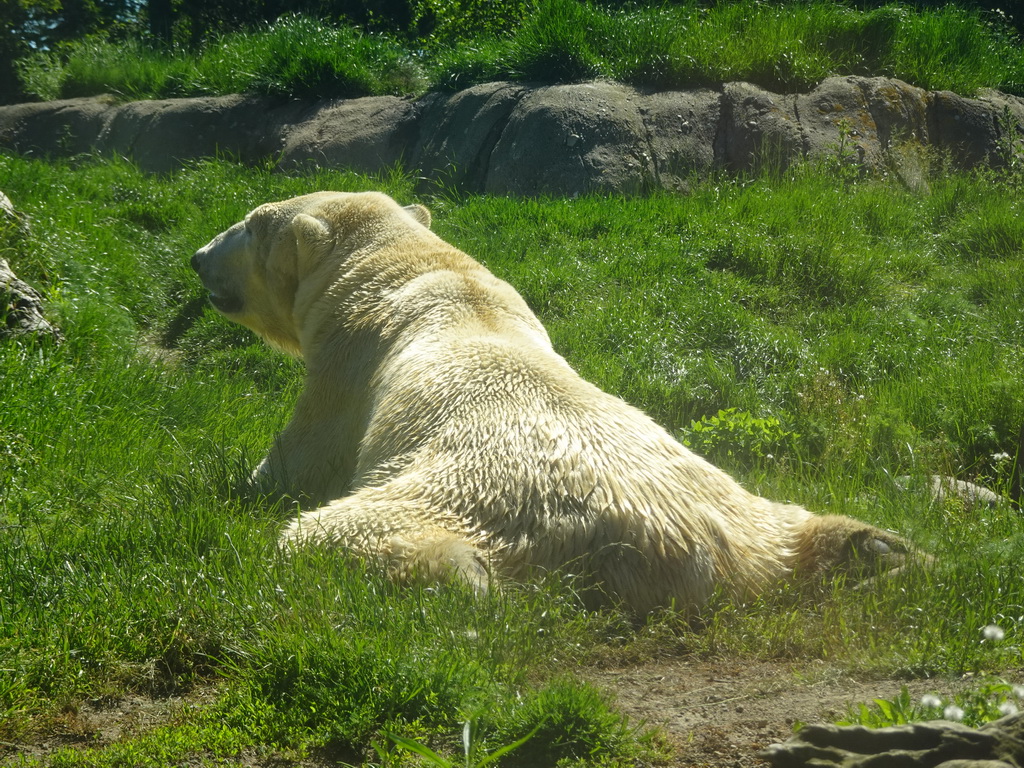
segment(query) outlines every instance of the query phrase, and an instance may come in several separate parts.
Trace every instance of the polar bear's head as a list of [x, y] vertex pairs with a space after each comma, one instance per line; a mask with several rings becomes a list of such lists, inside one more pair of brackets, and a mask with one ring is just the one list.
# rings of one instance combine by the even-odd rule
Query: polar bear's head
[[325, 289], [336, 268], [350, 253], [378, 237], [387, 236], [397, 229], [430, 226], [430, 212], [419, 204], [403, 208], [386, 195], [371, 192], [363, 193], [320, 192], [258, 206], [240, 222], [218, 235], [194, 254], [190, 263], [210, 293], [211, 304], [224, 315], [252, 329], [272, 345], [295, 356], [301, 355], [296, 309], [302, 294], [313, 297]]

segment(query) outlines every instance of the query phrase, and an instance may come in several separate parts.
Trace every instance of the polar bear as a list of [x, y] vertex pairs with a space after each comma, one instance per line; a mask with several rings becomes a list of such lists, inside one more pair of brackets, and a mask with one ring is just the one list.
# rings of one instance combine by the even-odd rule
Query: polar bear
[[313, 542], [331, 543], [363, 559], [379, 561], [397, 577], [460, 578], [483, 590], [491, 578], [522, 580], [534, 572], [561, 568], [577, 575], [591, 602], [617, 601], [639, 614], [663, 605], [693, 612], [717, 590], [744, 599], [795, 573], [819, 573], [852, 561], [889, 569], [910, 551], [903, 539], [848, 517], [814, 515], [799, 506], [775, 503], [748, 492], [730, 476], [684, 447], [644, 413], [582, 379], [553, 348], [539, 320], [513, 288], [430, 230], [430, 213], [420, 205], [403, 207], [382, 193], [320, 192], [260, 206], [198, 251], [191, 260], [216, 309], [306, 363], [306, 380], [290, 421], [254, 474], [265, 488], [299, 499], [302, 510], [280, 535], [286, 548]]

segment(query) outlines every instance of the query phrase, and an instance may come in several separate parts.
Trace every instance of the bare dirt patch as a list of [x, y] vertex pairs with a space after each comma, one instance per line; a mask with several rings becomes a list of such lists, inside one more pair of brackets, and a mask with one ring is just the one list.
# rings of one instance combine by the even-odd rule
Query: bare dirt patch
[[930, 693], [946, 697], [967, 687], [968, 683], [942, 680], [856, 679], [823, 663], [787, 664], [779, 662], [715, 661], [672, 659], [651, 662], [638, 666], [585, 671], [585, 678], [615, 695], [619, 709], [633, 720], [660, 727], [668, 740], [676, 747], [676, 757], [669, 765], [717, 768], [762, 768], [769, 764], [756, 756], [769, 745], [787, 740], [798, 723], [833, 721], [846, 715], [849, 707], [878, 698], [893, 699], [905, 685], [914, 697]]
[[17, 765], [22, 757], [44, 760], [58, 750], [66, 748], [88, 748], [103, 747], [173, 721], [184, 706], [201, 706], [213, 700], [215, 694], [212, 689], [194, 691], [186, 697], [175, 696], [155, 697], [134, 694], [119, 698], [102, 698], [85, 700], [55, 716], [37, 731], [18, 742], [0, 741], [0, 766]]

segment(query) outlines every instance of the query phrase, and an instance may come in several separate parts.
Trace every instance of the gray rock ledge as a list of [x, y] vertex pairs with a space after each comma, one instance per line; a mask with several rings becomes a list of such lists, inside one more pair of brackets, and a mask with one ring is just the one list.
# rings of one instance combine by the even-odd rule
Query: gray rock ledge
[[1024, 99], [989, 90], [971, 99], [950, 92], [926, 91], [890, 78], [838, 77], [827, 79], [809, 93], [779, 95], [747, 83], [728, 83], [719, 88], [652, 92], [609, 82], [540, 86], [503, 82], [483, 84], [455, 93], [431, 93], [417, 99], [383, 96], [343, 100], [299, 101], [241, 95], [122, 103], [107, 97], [0, 106], [0, 146], [26, 155], [65, 156], [94, 152], [128, 157], [145, 170], [163, 173], [200, 158], [227, 155], [248, 163], [274, 161], [283, 170], [309, 165], [375, 173], [398, 165], [426, 179], [468, 192], [519, 195], [644, 192], [656, 189], [685, 190], [690, 179], [718, 171], [745, 173], [770, 163], [781, 167], [804, 157], [828, 157], [873, 170], [889, 170], [913, 182], [923, 150], [939, 150], [957, 166], [1000, 165], [1024, 147]]
[[1024, 712], [1008, 716], [975, 729], [953, 722], [941, 720], [875, 729], [858, 726], [808, 725], [787, 742], [769, 747], [760, 756], [777, 768], [1020, 768], [1024, 763]]

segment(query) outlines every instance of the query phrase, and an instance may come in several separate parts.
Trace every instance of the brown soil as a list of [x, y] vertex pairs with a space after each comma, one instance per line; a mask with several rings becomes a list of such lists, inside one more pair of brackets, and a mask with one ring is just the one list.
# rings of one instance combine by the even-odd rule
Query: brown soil
[[930, 692], [946, 698], [967, 685], [936, 680], [854, 679], [820, 662], [802, 665], [773, 662], [694, 661], [675, 659], [620, 669], [608, 669], [586, 674], [592, 682], [615, 694], [618, 707], [634, 721], [642, 720], [659, 727], [676, 750], [671, 767], [760, 768], [769, 765], [756, 755], [769, 745], [787, 740], [800, 723], [834, 721], [847, 715], [849, 708], [876, 698], [893, 699], [905, 685], [915, 698]]
[[[776, 662], [743, 662], [666, 659], [626, 667], [583, 670], [583, 677], [614, 696], [618, 706], [632, 721], [658, 727], [676, 754], [668, 764], [672, 768], [763, 768], [768, 765], [757, 757], [758, 752], [771, 744], [787, 740], [797, 723], [834, 721], [847, 713], [848, 707], [877, 698], [893, 699], [905, 685], [915, 697], [931, 692], [946, 697], [969, 684], [934, 680], [854, 679], [820, 662], [794, 666]], [[201, 690], [186, 697], [153, 698], [133, 696], [115, 701], [88, 701], [58, 719], [45, 733], [25, 744], [0, 743], [0, 765], [16, 765], [20, 756], [42, 759], [61, 747], [99, 747], [170, 721], [184, 707], [202, 707], [213, 699], [215, 691]], [[299, 761], [253, 753], [217, 763], [264, 768], [317, 768], [338, 764], [328, 757]]]

